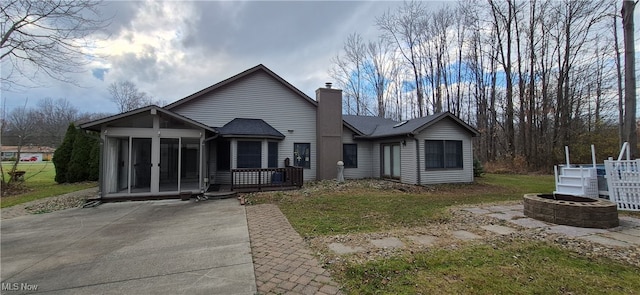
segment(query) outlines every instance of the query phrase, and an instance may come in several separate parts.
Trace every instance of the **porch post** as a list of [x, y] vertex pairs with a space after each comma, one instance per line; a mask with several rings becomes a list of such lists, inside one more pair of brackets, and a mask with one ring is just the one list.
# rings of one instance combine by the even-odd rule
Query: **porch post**
[[[202, 133], [201, 131], [200, 141], [199, 158], [199, 187], [202, 191], [206, 190], [203, 183], [204, 171], [205, 170], [204, 165], [205, 162], [204, 157], [205, 142], [204, 141], [204, 129]], [[207, 176], [208, 178], [208, 174], [207, 172]]]

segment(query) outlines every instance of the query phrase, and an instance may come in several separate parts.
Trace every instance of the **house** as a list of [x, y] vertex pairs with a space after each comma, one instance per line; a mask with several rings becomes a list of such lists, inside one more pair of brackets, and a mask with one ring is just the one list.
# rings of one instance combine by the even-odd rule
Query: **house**
[[306, 181], [336, 178], [336, 163], [342, 160], [345, 164], [345, 178], [388, 178], [411, 184], [424, 184], [473, 181], [472, 157], [473, 153], [472, 137], [477, 136], [479, 132], [448, 112], [401, 122], [375, 117], [342, 115], [342, 91], [331, 87], [329, 83], [316, 91], [316, 100], [312, 99], [263, 65], [259, 65], [163, 107], [149, 106], [83, 124], [82, 129], [101, 132], [101, 193], [103, 198], [116, 197], [144, 197], [174, 196], [187, 193], [196, 194], [215, 186], [226, 185], [233, 189], [299, 186]]
[[[55, 149], [50, 147], [42, 146], [35, 146], [29, 145], [20, 147], [20, 160], [33, 162], [34, 161], [51, 161]], [[2, 146], [0, 158], [4, 161], [10, 161], [15, 160], [18, 156], [18, 146]]]

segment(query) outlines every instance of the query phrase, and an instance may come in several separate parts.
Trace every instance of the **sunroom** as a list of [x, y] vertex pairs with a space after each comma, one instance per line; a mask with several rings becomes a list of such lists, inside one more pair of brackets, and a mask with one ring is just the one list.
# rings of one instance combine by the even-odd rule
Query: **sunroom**
[[194, 195], [206, 189], [207, 181], [204, 176], [208, 174], [204, 147], [206, 142], [216, 138], [218, 133], [215, 129], [154, 105], [83, 124], [79, 127], [83, 129], [99, 132], [101, 140], [100, 190], [102, 198], [134, 198], [167, 197], [190, 193]]

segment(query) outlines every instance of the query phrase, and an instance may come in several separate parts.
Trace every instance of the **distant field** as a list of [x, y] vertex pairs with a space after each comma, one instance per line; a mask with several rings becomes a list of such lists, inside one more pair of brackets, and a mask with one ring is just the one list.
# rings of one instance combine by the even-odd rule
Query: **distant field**
[[[92, 187], [97, 186], [97, 182], [89, 182], [70, 184], [58, 184], [54, 181], [55, 175], [55, 168], [52, 162], [46, 161], [44, 162], [23, 162], [19, 163], [17, 170], [26, 172], [24, 176], [24, 185], [27, 191], [17, 195], [2, 197], [0, 203], [1, 208], [8, 207], [38, 199], [59, 195]], [[2, 166], [5, 179], [8, 179], [9, 175], [7, 173], [11, 168], [12, 162], [2, 162]]]

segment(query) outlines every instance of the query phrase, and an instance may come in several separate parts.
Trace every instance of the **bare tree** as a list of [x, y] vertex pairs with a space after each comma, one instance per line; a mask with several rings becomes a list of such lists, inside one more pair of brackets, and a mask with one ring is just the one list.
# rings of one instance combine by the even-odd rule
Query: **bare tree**
[[391, 50], [388, 42], [380, 38], [377, 41], [368, 43], [366, 53], [368, 61], [370, 64], [365, 67], [365, 77], [369, 84], [369, 88], [371, 88], [376, 99], [377, 105], [377, 115], [380, 117], [385, 117], [387, 106], [387, 100], [390, 90], [389, 84], [394, 65], [393, 58], [390, 54]]
[[121, 81], [112, 83], [108, 86], [108, 90], [111, 95], [110, 100], [115, 103], [118, 107], [120, 112], [126, 112], [147, 105], [152, 104], [153, 99], [144, 92], [140, 91], [136, 85], [132, 82], [128, 81]]
[[91, 0], [53, 0], [49, 1], [33, 0], [10, 0], [1, 2], [0, 13], [0, 59], [3, 65], [3, 73], [1, 79], [3, 91], [24, 85], [20, 81], [23, 77], [35, 84], [41, 74], [63, 82], [75, 83], [70, 74], [80, 72], [89, 60], [83, 57], [88, 55], [84, 49], [88, 42], [87, 37], [106, 26], [107, 20], [101, 17], [99, 10], [100, 2]]
[[[338, 54], [332, 60], [334, 65], [330, 72], [331, 76], [338, 82], [343, 89], [344, 93], [347, 98], [345, 107], [348, 114], [365, 115], [368, 107], [364, 93], [364, 74], [366, 46], [359, 33], [354, 33], [349, 35], [345, 41], [343, 48], [343, 55]], [[353, 99], [355, 105], [350, 104]]]
[[383, 31], [383, 35], [391, 42], [396, 44], [397, 48], [411, 68], [415, 84], [417, 111], [416, 115], [421, 118], [429, 112], [425, 113], [425, 109], [423, 86], [423, 72], [420, 54], [420, 47], [423, 41], [421, 38], [422, 34], [421, 31], [425, 25], [425, 17], [426, 11], [424, 5], [420, 2], [411, 1], [413, 2], [404, 2], [402, 6], [394, 13], [388, 12], [376, 19], [376, 23], [379, 29]]
[[[33, 140], [37, 137], [38, 124], [37, 121], [38, 114], [34, 111], [26, 107], [26, 101], [24, 106], [16, 108], [7, 115], [6, 122], [3, 122], [3, 135], [13, 137], [17, 147], [17, 153], [8, 174], [12, 175], [16, 170], [19, 162], [22, 149], [25, 145], [33, 144]], [[2, 186], [10, 183], [15, 179], [11, 176], [7, 181], [5, 178], [3, 169], [0, 168]]]
[[503, 69], [505, 76], [506, 100], [504, 126], [507, 141], [506, 146], [506, 151], [508, 155], [513, 155], [515, 151], [514, 105], [513, 100], [513, 85], [512, 52], [512, 43], [515, 38], [513, 35], [513, 29], [515, 21], [516, 10], [514, 2], [510, 0], [506, 2], [507, 7], [502, 7], [500, 3], [490, 0], [491, 14], [493, 20], [492, 24], [496, 33], [497, 41], [497, 46], [499, 54], [499, 62]]
[[39, 140], [38, 144], [53, 147], [58, 146], [62, 141], [66, 132], [68, 125], [78, 119], [78, 111], [68, 100], [61, 98], [55, 100], [51, 98], [46, 98], [39, 101], [38, 108], [34, 111], [38, 114], [39, 136]]
[[[617, 0], [585, 1], [543, 1], [539, 0], [509, 1], [474, 1], [458, 6], [458, 10], [430, 11], [420, 3], [407, 1], [398, 10], [390, 11], [375, 19], [379, 33], [391, 46], [385, 65], [395, 65], [388, 74], [376, 75], [375, 61], [368, 51], [364, 63], [365, 78], [364, 91], [368, 94], [378, 86], [387, 91], [383, 100], [376, 92], [368, 96], [377, 98], [378, 114], [398, 120], [407, 119], [445, 108], [473, 123], [483, 135], [475, 140], [475, 156], [482, 160], [508, 163], [526, 161], [526, 168], [546, 170], [560, 160], [563, 146], [570, 143], [577, 149], [593, 142], [602, 144], [611, 133], [616, 100], [615, 88], [616, 64], [613, 49], [617, 44], [609, 32], [611, 21], [603, 22]], [[628, 86], [635, 89], [635, 82], [626, 81]], [[635, 123], [635, 115], [627, 121], [631, 124]], [[575, 152], [577, 159], [582, 152]], [[595, 140], [600, 135], [604, 140]]]

